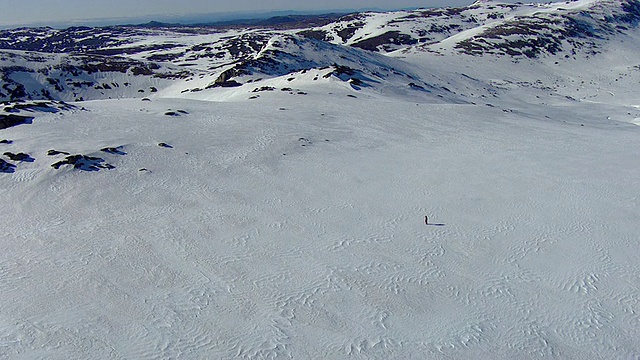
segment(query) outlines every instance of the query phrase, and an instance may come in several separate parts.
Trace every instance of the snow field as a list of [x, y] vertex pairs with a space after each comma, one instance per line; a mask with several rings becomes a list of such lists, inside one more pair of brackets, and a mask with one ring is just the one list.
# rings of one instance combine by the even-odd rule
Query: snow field
[[[30, 124], [3, 130], [0, 137], [15, 140], [0, 150], [29, 152], [37, 161], [18, 164], [16, 174], [0, 174], [3, 226], [0, 237], [4, 251], [0, 255], [0, 352], [10, 358], [340, 358], [414, 359], [431, 358], [630, 358], [639, 355], [638, 265], [634, 255], [638, 239], [638, 128], [625, 122], [603, 121], [599, 103], [556, 108], [522, 105], [507, 114], [498, 107], [463, 105], [426, 105], [373, 97], [352, 99], [337, 90], [334, 94], [311, 93], [307, 98], [273, 92], [251, 101], [207, 102], [179, 99], [111, 100], [82, 103], [89, 111], [43, 115]], [[50, 148], [102, 157], [117, 169], [89, 173], [49, 167], [57, 158], [45, 155]], [[99, 148], [119, 145], [127, 155], [104, 154]], [[183, 109], [190, 113], [179, 117], [163, 116], [168, 109]], [[615, 116], [625, 110], [617, 107], [605, 110]], [[423, 217], [428, 214], [433, 226], [424, 226]], [[174, 148], [158, 147], [160, 141]]]

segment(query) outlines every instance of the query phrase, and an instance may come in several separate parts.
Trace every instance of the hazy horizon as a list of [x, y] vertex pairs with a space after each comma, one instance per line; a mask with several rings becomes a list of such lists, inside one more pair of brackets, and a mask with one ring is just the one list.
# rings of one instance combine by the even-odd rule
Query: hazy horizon
[[[99, 3], [88, 3], [83, 0], [64, 0], [54, 3], [41, 0], [26, 0], [13, 4], [9, 10], [0, 13], [0, 28], [7, 28], [23, 26], [47, 26], [58, 27], [88, 25], [95, 26], [145, 22], [153, 20], [168, 22], [193, 23], [204, 20], [215, 21], [237, 19], [245, 15], [267, 14], [275, 12], [288, 12], [315, 13], [371, 9], [388, 10], [405, 8], [462, 6], [471, 4], [475, 0], [454, 0], [450, 1], [438, 0], [398, 0], [389, 7], [389, 2], [378, 0], [369, 1], [357, 0], [330, 0], [321, 2], [301, 3], [297, 1], [287, 0], [258, 1], [254, 0], [237, 0], [233, 2], [212, 2], [205, 0], [187, 0], [177, 3], [172, 0], [139, 0], [134, 2], [122, 0], [103, 1]], [[504, 2], [516, 2], [509, 0]]]

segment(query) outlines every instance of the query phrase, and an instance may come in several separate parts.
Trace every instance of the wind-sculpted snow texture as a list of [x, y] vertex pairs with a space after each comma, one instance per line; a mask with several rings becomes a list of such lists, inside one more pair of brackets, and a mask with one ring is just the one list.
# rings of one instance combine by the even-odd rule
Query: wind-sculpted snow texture
[[[1, 69], [0, 148], [0, 358], [61, 359], [631, 359], [640, 358], [640, 272], [639, 256], [640, 108], [637, 96], [640, 68], [636, 1], [578, 1], [535, 5], [507, 5], [484, 0], [466, 8], [353, 14], [326, 25], [300, 29], [134, 28], [23, 29], [2, 31]], [[582, 18], [590, 30], [571, 35], [565, 24]], [[520, 39], [528, 44], [513, 52]]]

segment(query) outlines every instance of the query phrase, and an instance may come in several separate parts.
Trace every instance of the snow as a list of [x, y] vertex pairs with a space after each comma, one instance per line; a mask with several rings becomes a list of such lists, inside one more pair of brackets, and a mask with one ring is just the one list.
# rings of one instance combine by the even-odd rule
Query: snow
[[[96, 101], [82, 103], [87, 110], [40, 115], [32, 124], [2, 130], [2, 136], [15, 141], [1, 150], [29, 152], [37, 161], [19, 164], [15, 174], [0, 174], [3, 219], [0, 293], [0, 349], [10, 357], [37, 358], [290, 358], [622, 358], [638, 356], [637, 276], [638, 188], [640, 176], [637, 126], [619, 122], [605, 122], [593, 114], [600, 104], [552, 108], [525, 105], [511, 114], [486, 106], [415, 104], [375, 96], [350, 98], [337, 87], [331, 93], [315, 93], [303, 98], [272, 91], [252, 101], [212, 102], [173, 99]], [[49, 167], [56, 159], [45, 154], [50, 148], [102, 157], [117, 169], [88, 173]], [[119, 145], [127, 155], [105, 154], [97, 149]], [[183, 109], [190, 113], [177, 118], [163, 115], [169, 109]], [[428, 214], [434, 226], [424, 226], [423, 217]], [[160, 141], [171, 144], [172, 150], [156, 146]]]
[[[382, 55], [304, 39], [285, 33], [273, 37], [254, 59], [263, 59], [274, 68], [241, 76], [243, 87], [184, 91], [208, 86], [219, 74], [204, 69], [227, 60], [197, 59], [193, 78], [170, 80], [98, 72], [86, 79], [123, 84], [108, 95], [115, 98], [80, 102], [65, 110], [61, 103], [43, 112], [23, 110], [21, 114], [36, 117], [29, 123], [0, 130], [0, 153], [28, 153], [35, 161], [15, 162], [15, 173], [0, 173], [0, 358], [40, 359], [111, 358], [158, 359], [487, 359], [631, 359], [640, 357], [640, 265], [637, 260], [639, 239], [640, 129], [638, 34], [635, 30], [598, 42], [598, 52], [535, 58], [424, 52], [422, 47]], [[189, 36], [160, 32], [125, 46], [177, 43], [184, 48], [248, 32], [235, 32]], [[99, 158], [116, 168], [51, 167], [68, 155], [48, 155], [50, 149]], [[334, 63], [350, 67], [370, 85], [359, 89], [333, 75]], [[2, 64], [28, 66], [40, 53], [3, 51]], [[369, 14], [364, 33], [407, 13]], [[579, 9], [603, 3], [579, 1], [546, 5], [523, 5], [516, 11], [569, 6]], [[20, 73], [11, 76], [32, 88], [44, 83], [42, 74]], [[42, 67], [76, 59], [63, 54], [42, 56]], [[475, 29], [444, 41], [449, 46], [482, 30]], [[88, 88], [77, 95], [100, 98], [100, 89]], [[417, 81], [429, 90], [413, 90], [407, 83]], [[159, 92], [137, 92], [158, 85]], [[254, 88], [273, 87], [273, 91], [254, 92]], [[150, 52], [130, 55], [143, 60]]]

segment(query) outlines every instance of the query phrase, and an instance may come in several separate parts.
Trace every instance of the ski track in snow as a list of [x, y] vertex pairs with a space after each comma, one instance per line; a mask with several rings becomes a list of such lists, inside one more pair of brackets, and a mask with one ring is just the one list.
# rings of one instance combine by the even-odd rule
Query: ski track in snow
[[[19, 164], [15, 174], [0, 174], [3, 223], [0, 262], [0, 358], [112, 358], [116, 359], [217, 358], [272, 359], [297, 358], [371, 359], [476, 358], [632, 358], [640, 354], [639, 267], [635, 258], [638, 236], [637, 180], [639, 173], [636, 128], [588, 128], [562, 123], [541, 125], [539, 120], [486, 107], [406, 104], [402, 102], [346, 99], [318, 94], [321, 100], [300, 102], [276, 94], [265, 103], [215, 103], [162, 99], [143, 104], [133, 100], [88, 102], [89, 112], [56, 117], [55, 126], [45, 120], [5, 130], [3, 136], [16, 139], [15, 145], [34, 149], [35, 164]], [[44, 155], [49, 148], [96, 155], [101, 147], [122, 145], [127, 155], [99, 154], [117, 169], [87, 173], [49, 168], [58, 159]], [[166, 108], [187, 108], [190, 114], [175, 120], [159, 115]], [[588, 124], [589, 110], [572, 109]], [[440, 226], [424, 226], [424, 214]], [[160, 141], [172, 145], [171, 149], [157, 146]], [[524, 108], [522, 112], [535, 113], [539, 108]]]

